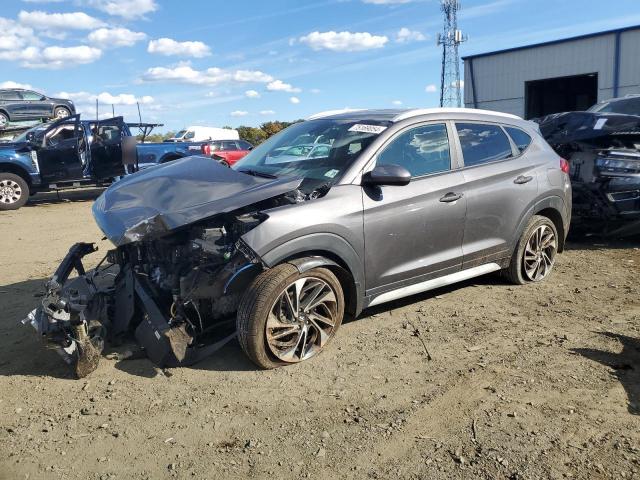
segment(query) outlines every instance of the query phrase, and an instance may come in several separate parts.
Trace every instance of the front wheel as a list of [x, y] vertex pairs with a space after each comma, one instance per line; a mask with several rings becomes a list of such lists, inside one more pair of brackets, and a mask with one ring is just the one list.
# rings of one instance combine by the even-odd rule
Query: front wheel
[[549, 276], [554, 266], [558, 248], [558, 234], [555, 224], [547, 217], [536, 215], [532, 218], [520, 239], [512, 257], [509, 267], [504, 272], [507, 278], [516, 284], [521, 285], [528, 283], [543, 281]]
[[0, 129], [3, 129], [7, 127], [9, 122], [9, 118], [5, 113], [1, 112], [0, 112]]
[[344, 313], [344, 295], [339, 281], [331, 271], [323, 268], [316, 268], [301, 274], [292, 264], [282, 264], [260, 274], [252, 283], [241, 299], [237, 315], [237, 329], [240, 345], [251, 360], [261, 368], [269, 369], [306, 360], [320, 353], [335, 335], [342, 321]]
[[16, 210], [23, 206], [27, 201], [29, 197], [29, 188], [27, 182], [21, 177], [15, 174], [0, 172], [0, 211], [5, 210]]

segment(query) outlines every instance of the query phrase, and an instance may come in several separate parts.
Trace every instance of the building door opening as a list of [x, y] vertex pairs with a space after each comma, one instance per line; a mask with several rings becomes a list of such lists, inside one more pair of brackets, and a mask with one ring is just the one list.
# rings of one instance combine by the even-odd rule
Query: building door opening
[[525, 83], [525, 98], [526, 103], [525, 118], [529, 119], [544, 116], [549, 114], [570, 111], [582, 111], [587, 109], [597, 102], [598, 82], [598, 73], [531, 81]]

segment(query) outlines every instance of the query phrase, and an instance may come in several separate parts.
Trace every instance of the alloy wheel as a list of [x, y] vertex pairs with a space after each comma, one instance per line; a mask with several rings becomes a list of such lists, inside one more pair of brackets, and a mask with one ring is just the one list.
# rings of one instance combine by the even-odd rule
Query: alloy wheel
[[524, 272], [528, 279], [532, 281], [539, 281], [545, 278], [549, 274], [552, 269], [557, 251], [557, 242], [553, 229], [546, 225], [540, 225], [532, 234], [527, 242], [524, 253], [523, 260], [523, 266]]
[[8, 179], [0, 179], [0, 203], [5, 204], [13, 204], [17, 202], [21, 197], [23, 193], [22, 189], [18, 183], [12, 180]]
[[69, 112], [64, 108], [57, 108], [55, 114], [56, 118], [60, 119], [65, 118], [69, 116]]
[[8, 119], [4, 114], [0, 114], [0, 128], [3, 128], [7, 126], [8, 124]]
[[335, 293], [328, 283], [316, 277], [303, 277], [288, 285], [280, 295], [270, 310], [266, 325], [266, 340], [272, 354], [282, 361], [289, 363], [295, 363], [309, 358], [320, 352], [331, 337], [336, 327], [337, 319], [337, 301]]

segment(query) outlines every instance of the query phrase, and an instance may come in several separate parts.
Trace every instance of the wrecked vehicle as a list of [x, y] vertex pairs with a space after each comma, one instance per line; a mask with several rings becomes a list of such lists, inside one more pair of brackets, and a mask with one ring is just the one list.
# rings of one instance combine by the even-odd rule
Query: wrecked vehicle
[[573, 220], [575, 226], [590, 233], [620, 236], [640, 234], [640, 116], [615, 113], [610, 111], [626, 110], [639, 102], [640, 98], [631, 98], [599, 103], [586, 112], [569, 112], [549, 115], [538, 120], [541, 133], [556, 152], [569, 161], [573, 193]]
[[[47, 285], [41, 305], [25, 319], [74, 367], [80, 377], [94, 370], [106, 342], [113, 345], [132, 335], [153, 362], [161, 367], [187, 366], [204, 358], [235, 337], [249, 358], [263, 369], [304, 361], [321, 352], [335, 335], [344, 317], [355, 317], [365, 308], [500, 270], [515, 284], [543, 281], [552, 271], [557, 253], [562, 251], [569, 224], [571, 205], [568, 165], [544, 142], [535, 125], [511, 115], [473, 110], [428, 109], [366, 111], [320, 114], [292, 126], [262, 144], [230, 168], [196, 155], [134, 173], [113, 185], [98, 198], [92, 208], [97, 224], [115, 246], [93, 271], [84, 271], [83, 258], [96, 250], [93, 244], [75, 244]], [[322, 137], [326, 147], [323, 156], [278, 158], [278, 153], [296, 145], [299, 136]]]

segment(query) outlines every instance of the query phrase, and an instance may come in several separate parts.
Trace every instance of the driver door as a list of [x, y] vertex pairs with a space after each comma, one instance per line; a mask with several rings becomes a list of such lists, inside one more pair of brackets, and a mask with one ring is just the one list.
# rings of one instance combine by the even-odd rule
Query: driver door
[[86, 141], [84, 137], [84, 132], [79, 120], [79, 114], [53, 123], [36, 141], [41, 142], [40, 146], [35, 148], [41, 177], [43, 183], [53, 183], [61, 181], [70, 181], [82, 179], [86, 155]]
[[98, 180], [105, 180], [126, 174], [123, 160], [123, 148], [122, 144], [125, 133], [125, 125], [122, 117], [116, 117], [110, 119], [91, 123], [91, 142], [90, 147], [91, 169], [94, 177]]
[[456, 158], [450, 147], [451, 126], [444, 122], [409, 127], [391, 138], [375, 159], [377, 165], [395, 164], [406, 168], [412, 175], [411, 183], [404, 186], [363, 186], [366, 288], [367, 295], [376, 295], [460, 271], [463, 259], [462, 246], [466, 212], [466, 200], [461, 194], [464, 183], [464, 175], [457, 168]]

